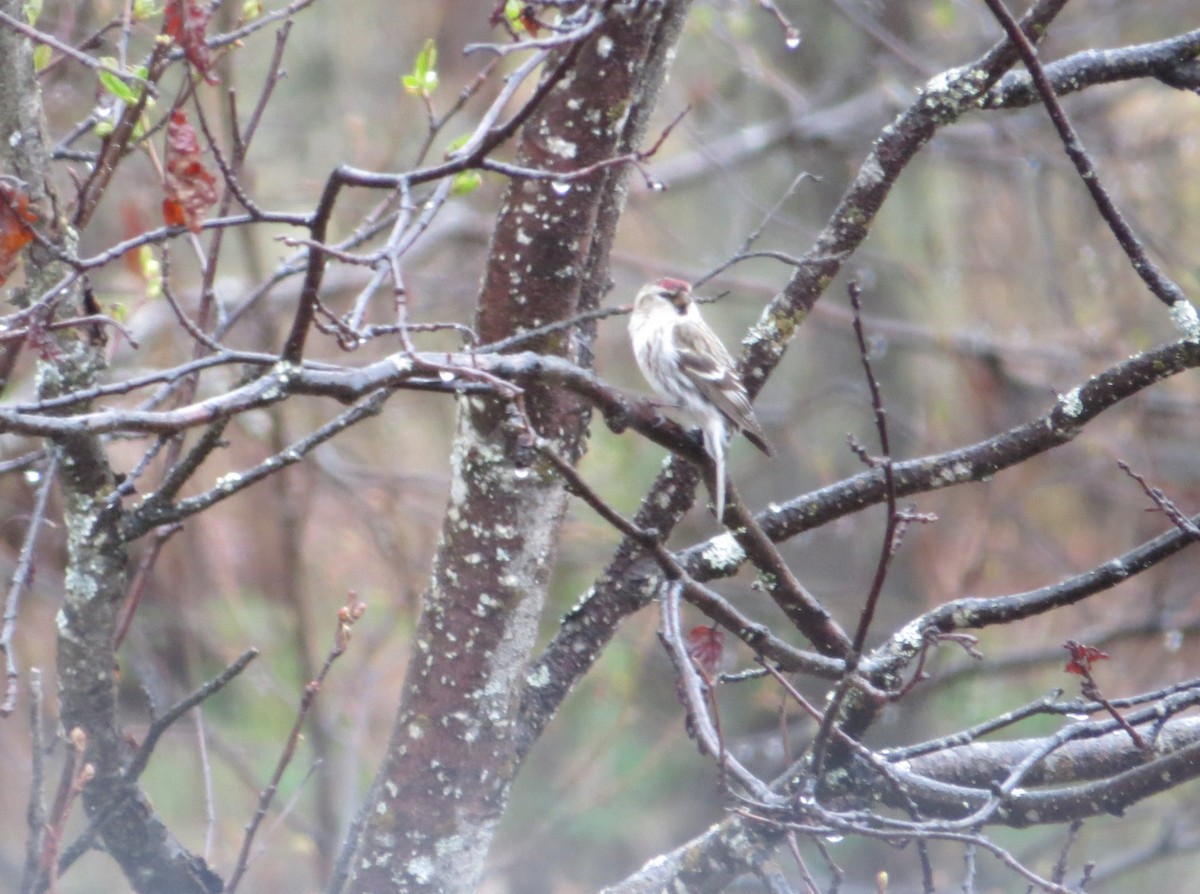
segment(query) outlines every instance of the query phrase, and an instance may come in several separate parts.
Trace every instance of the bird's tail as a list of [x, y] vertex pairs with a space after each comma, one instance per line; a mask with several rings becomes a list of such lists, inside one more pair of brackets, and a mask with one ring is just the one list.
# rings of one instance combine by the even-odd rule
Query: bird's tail
[[726, 479], [726, 453], [729, 434], [724, 419], [715, 413], [715, 418], [708, 422], [703, 429], [704, 447], [713, 461], [714, 469], [714, 510], [717, 520], [723, 519], [725, 505]]

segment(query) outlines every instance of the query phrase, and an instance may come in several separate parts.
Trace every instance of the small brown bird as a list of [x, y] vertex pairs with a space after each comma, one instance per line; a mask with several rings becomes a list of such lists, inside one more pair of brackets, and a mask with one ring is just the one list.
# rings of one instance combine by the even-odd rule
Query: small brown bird
[[644, 376], [658, 394], [669, 404], [681, 410], [689, 422], [701, 428], [705, 449], [714, 464], [714, 508], [718, 520], [723, 516], [725, 505], [727, 444], [732, 431], [740, 431], [757, 447], [770, 457], [770, 451], [729, 352], [701, 317], [688, 283], [673, 278], [663, 278], [642, 287], [635, 300], [629, 326], [635, 357]]

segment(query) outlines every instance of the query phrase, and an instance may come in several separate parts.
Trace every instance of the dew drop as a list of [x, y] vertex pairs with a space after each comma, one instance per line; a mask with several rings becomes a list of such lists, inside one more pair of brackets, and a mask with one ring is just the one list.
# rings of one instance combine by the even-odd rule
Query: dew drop
[[839, 834], [832, 834], [830, 835], [824, 836], [824, 840], [828, 843], [833, 844], [837, 844], [844, 840], [844, 836]]
[[799, 30], [793, 27], [789, 27], [785, 37], [785, 45], [790, 51], [795, 49], [801, 44], [801, 34]]
[[449, 370], [441, 370], [438, 375], [442, 382], [452, 382], [456, 377], [455, 373]]
[[566, 182], [558, 181], [551, 181], [551, 188], [554, 193], [558, 195], [565, 195], [571, 191], [571, 184]]
[[1164, 637], [1164, 646], [1165, 650], [1172, 653], [1177, 652], [1181, 649], [1184, 638], [1183, 632], [1177, 629], [1173, 629], [1165, 632]]
[[35, 470], [28, 470], [24, 472], [24, 479], [26, 483], [32, 486], [39, 484], [42, 479], [42, 472]]

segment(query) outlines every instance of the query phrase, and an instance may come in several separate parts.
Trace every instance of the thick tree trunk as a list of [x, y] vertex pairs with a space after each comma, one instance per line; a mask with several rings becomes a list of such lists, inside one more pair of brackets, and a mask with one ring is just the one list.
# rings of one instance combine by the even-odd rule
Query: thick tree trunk
[[[515, 408], [497, 399], [463, 398], [460, 402], [452, 460], [450, 498], [389, 750], [363, 809], [358, 850], [346, 868], [354, 892], [422, 891], [474, 891], [522, 754], [514, 735], [518, 706], [559, 539], [566, 494], [550, 465], [540, 459]], [[476, 322], [481, 340], [486, 344], [570, 317], [596, 304], [606, 282], [608, 250], [623, 196], [622, 167], [602, 167], [587, 178], [558, 183], [545, 179], [515, 179], [509, 186], [494, 235]], [[687, 3], [680, 2], [609, 11], [604, 25], [590, 37], [522, 130], [519, 166], [570, 173], [638, 147]], [[589, 413], [577, 398], [549, 388], [530, 388], [522, 401], [536, 433], [572, 462], [583, 453]], [[590, 364], [590, 335], [573, 326], [520, 346]], [[572, 52], [567, 49], [551, 57], [546, 66], [549, 78]]]
[[[119, 725], [113, 647], [117, 619], [126, 594], [127, 548], [120, 538], [121, 505], [111, 498], [115, 482], [100, 437], [81, 433], [57, 440], [68, 554], [63, 601], [58, 617], [57, 658], [60, 722], [73, 741], [84, 743], [83, 761], [91, 778], [82, 791], [83, 806], [92, 820], [101, 819], [98, 830], [105, 849], [120, 864], [134, 890], [148, 894], [206, 894], [220, 890], [221, 881], [200, 858], [188, 852], [166, 829], [137, 785], [124, 777], [125, 761], [129, 756]], [[18, 178], [40, 216], [39, 231], [58, 246], [65, 247], [72, 237], [61, 221], [50, 177], [50, 161], [30, 40], [10, 29], [0, 27], [0, 172]], [[88, 329], [69, 329], [53, 336], [55, 343], [39, 363], [39, 394], [51, 397], [91, 387], [103, 365], [103, 350]], [[25, 268], [25, 288], [14, 295], [14, 302], [28, 307], [65, 275], [66, 268], [41, 244], [32, 245]], [[77, 292], [59, 301], [57, 312], [64, 316], [83, 312]], [[20, 21], [26, 16], [22, 0], [0, 0], [0, 10]], [[19, 340], [5, 344], [13, 355], [22, 348]], [[5, 374], [11, 364], [0, 358]]]

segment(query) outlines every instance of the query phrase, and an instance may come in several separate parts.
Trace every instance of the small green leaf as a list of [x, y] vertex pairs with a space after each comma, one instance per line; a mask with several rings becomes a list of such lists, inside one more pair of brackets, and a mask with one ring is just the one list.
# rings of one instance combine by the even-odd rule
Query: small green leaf
[[463, 134], [450, 142], [446, 148], [444, 155], [445, 158], [450, 158], [467, 144], [471, 137], [471, 134]]
[[525, 0], [507, 0], [504, 10], [504, 15], [509, 23], [516, 31], [524, 31], [523, 15], [526, 5]]
[[423, 46], [416, 59], [415, 72], [423, 76], [436, 71], [437, 53], [436, 44], [433, 38], [428, 38]]
[[146, 292], [147, 298], [153, 299], [162, 296], [162, 281], [161, 264], [150, 245], [143, 245], [138, 252], [139, 270], [146, 283]]
[[263, 14], [263, 8], [260, 0], [245, 0], [242, 9], [242, 14], [243, 20], [248, 22], [258, 18]]
[[161, 11], [157, 6], [154, 0], [134, 0], [132, 7], [133, 18], [137, 21], [143, 21], [157, 16]]
[[426, 40], [422, 48], [416, 56], [411, 74], [403, 75], [402, 82], [405, 90], [410, 93], [428, 96], [435, 91], [439, 83], [439, 78], [436, 70], [437, 54], [435, 41], [431, 38]]
[[108, 121], [99, 121], [94, 125], [93, 130], [94, 134], [102, 139], [111, 135], [114, 130], [114, 125]]
[[137, 95], [126, 82], [111, 72], [104, 70], [98, 70], [98, 78], [106, 90], [127, 104], [132, 105], [137, 102]]
[[468, 170], [460, 172], [454, 176], [452, 183], [452, 194], [457, 195], [466, 195], [472, 192], [480, 186], [482, 182], [482, 176], [477, 170]]
[[43, 4], [43, 0], [25, 0], [23, 7], [23, 12], [28, 24], [31, 26], [35, 25], [42, 11]]
[[[111, 71], [100, 68], [97, 73], [102, 86], [110, 93], [127, 104], [134, 105], [138, 99], [138, 92], [123, 79]], [[112, 57], [103, 57], [100, 61], [112, 69], [120, 69], [119, 61]]]
[[52, 50], [50, 46], [43, 44], [36, 47], [34, 52], [33, 59], [36, 71], [42, 71], [50, 62], [52, 58]]

